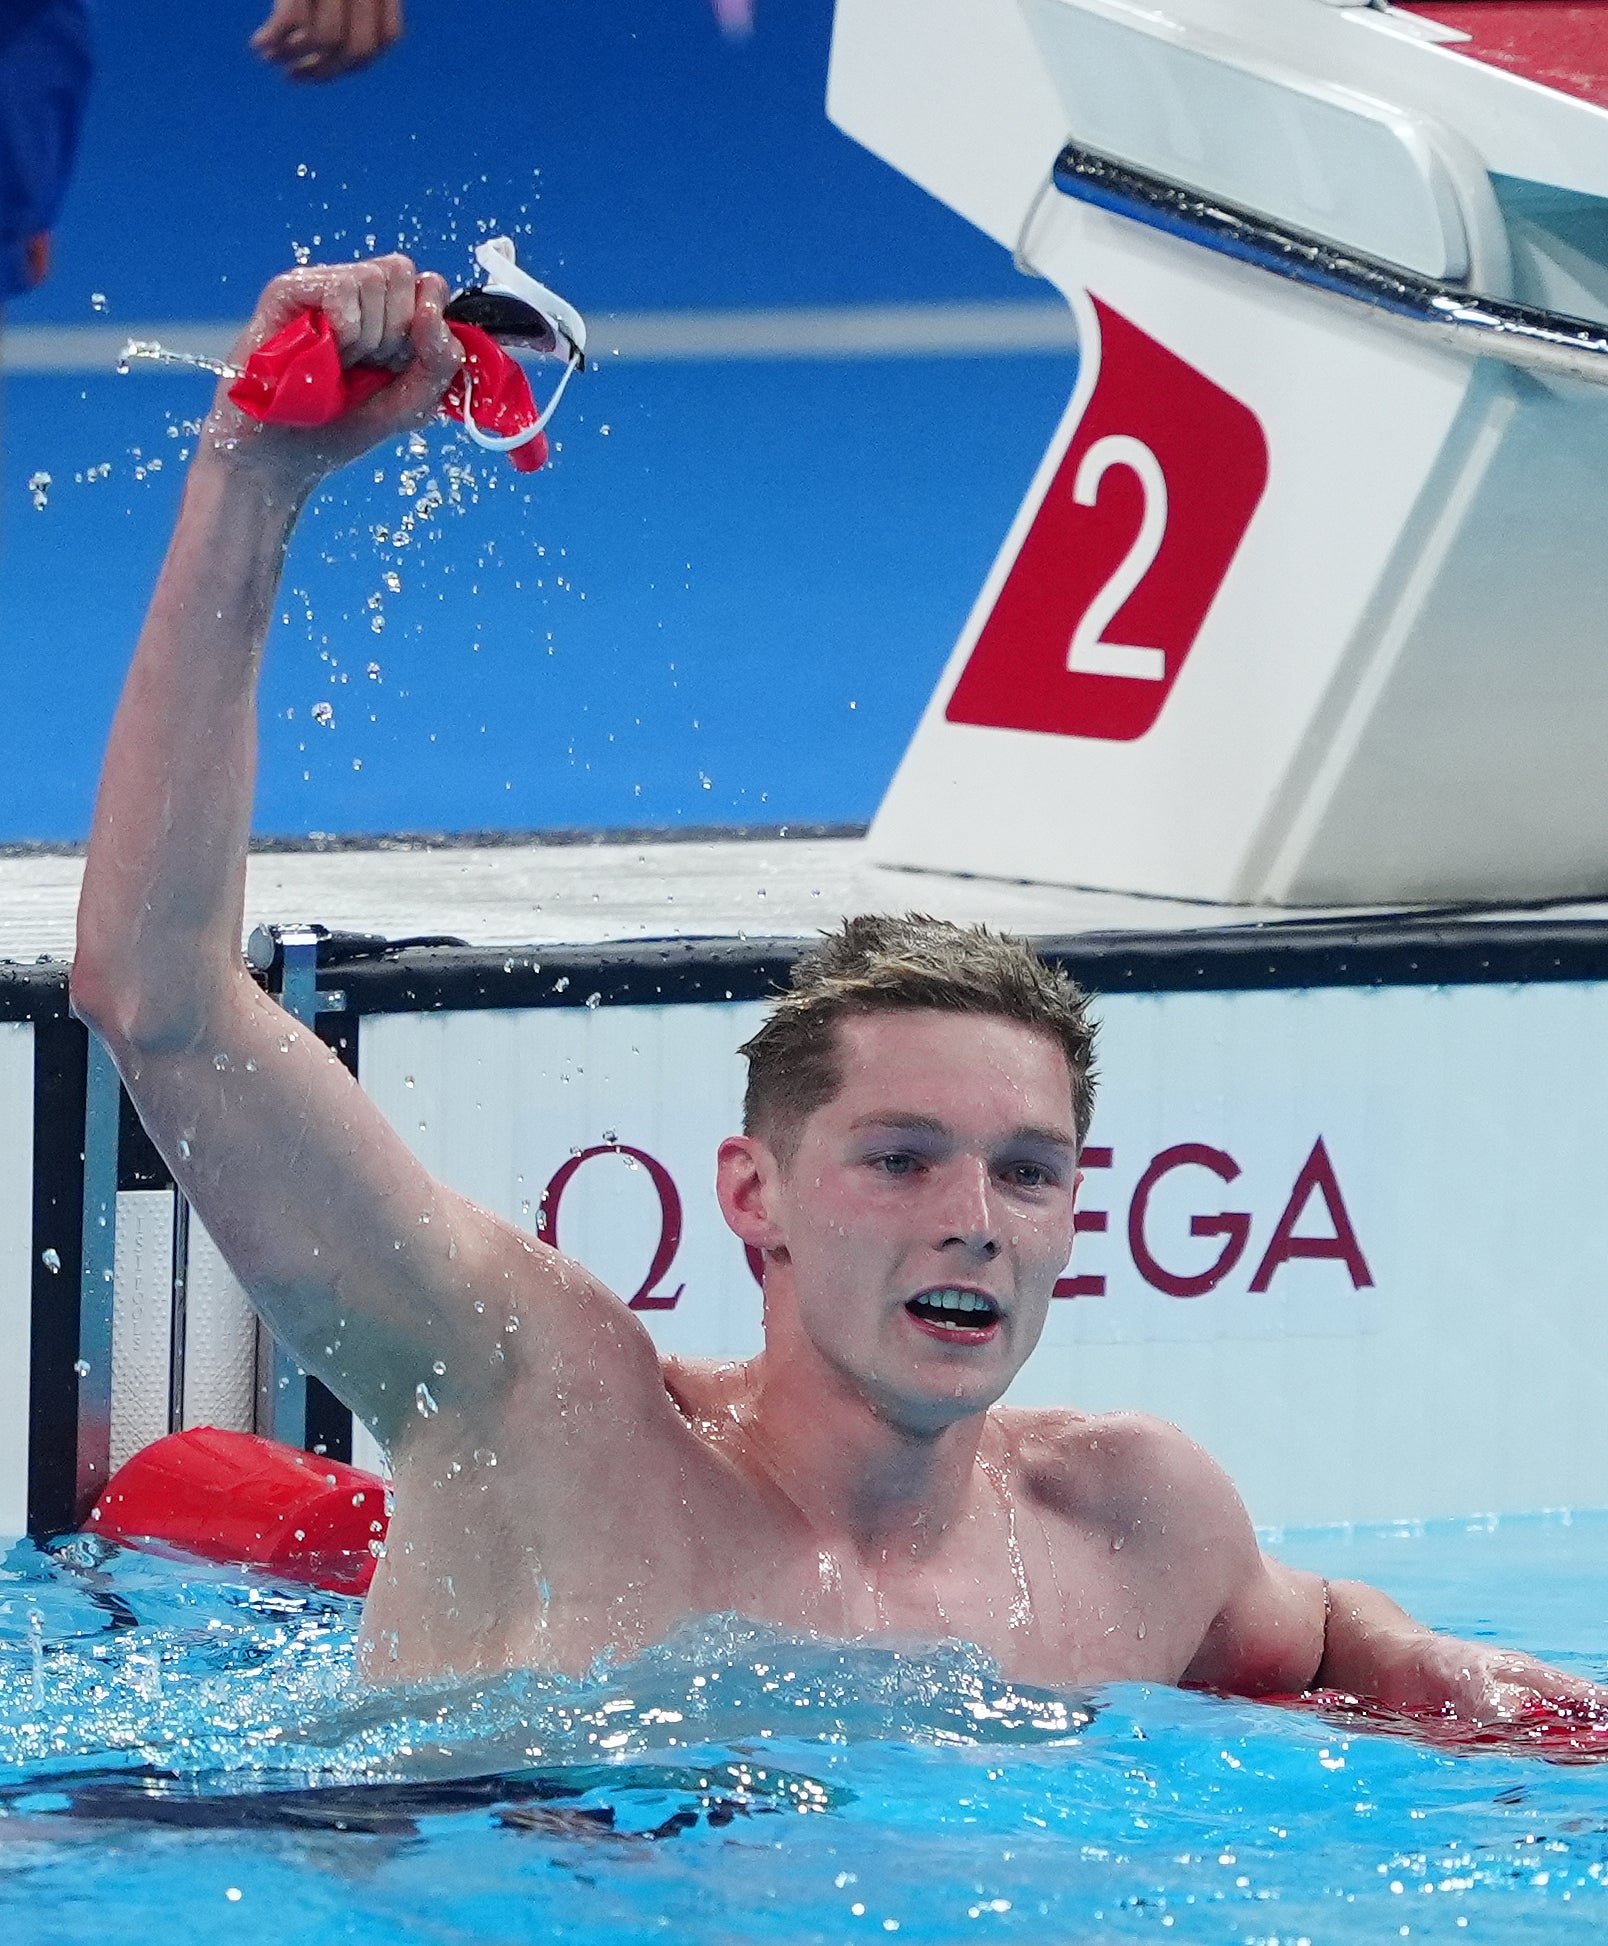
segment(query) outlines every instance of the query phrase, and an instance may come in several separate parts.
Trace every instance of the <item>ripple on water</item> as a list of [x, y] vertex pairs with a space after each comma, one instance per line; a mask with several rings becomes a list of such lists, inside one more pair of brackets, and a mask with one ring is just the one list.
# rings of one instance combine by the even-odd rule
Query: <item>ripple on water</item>
[[725, 1616], [701, 1623], [634, 1661], [578, 1681], [518, 1674], [487, 1682], [374, 1693], [354, 1680], [355, 1602], [79, 1541], [50, 1553], [20, 1547], [0, 1569], [0, 1936], [72, 1946], [171, 1941], [182, 1925], [208, 1925], [290, 1946], [305, 1942], [652, 1938], [834, 1940], [904, 1932], [929, 1940], [992, 1938], [1321, 1942], [1399, 1938], [1555, 1939], [1608, 1924], [1608, 1772], [1444, 1750], [1203, 1696], [1124, 1685], [1084, 1696], [1012, 1687], [977, 1650], [869, 1648], [802, 1641]]

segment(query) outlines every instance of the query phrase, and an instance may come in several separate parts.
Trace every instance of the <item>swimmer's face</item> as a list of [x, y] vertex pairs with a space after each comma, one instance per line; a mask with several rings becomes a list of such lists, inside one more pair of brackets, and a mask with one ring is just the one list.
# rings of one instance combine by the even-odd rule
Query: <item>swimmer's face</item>
[[804, 1121], [792, 1160], [775, 1176], [772, 1207], [790, 1271], [785, 1284], [798, 1326], [825, 1359], [899, 1423], [932, 1426], [985, 1408], [1000, 1397], [1036, 1343], [1072, 1243], [1077, 1170], [1068, 1064], [1059, 1044], [1042, 1031], [1000, 1018], [915, 1011], [852, 1016], [839, 1027], [840, 1091]]

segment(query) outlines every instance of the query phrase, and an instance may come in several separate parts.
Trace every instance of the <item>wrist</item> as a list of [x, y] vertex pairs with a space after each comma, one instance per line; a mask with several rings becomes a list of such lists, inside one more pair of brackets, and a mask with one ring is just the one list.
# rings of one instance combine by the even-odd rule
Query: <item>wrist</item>
[[220, 434], [209, 421], [204, 429], [191, 465], [189, 490], [210, 502], [222, 502], [235, 516], [251, 520], [253, 530], [284, 541], [320, 480], [319, 476], [298, 465], [287, 465], [282, 456], [257, 450], [257, 441]]

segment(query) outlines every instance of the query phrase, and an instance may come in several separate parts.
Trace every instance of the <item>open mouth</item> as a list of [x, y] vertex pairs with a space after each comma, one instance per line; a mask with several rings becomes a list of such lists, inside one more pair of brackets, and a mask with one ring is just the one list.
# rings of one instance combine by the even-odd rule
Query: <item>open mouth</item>
[[997, 1303], [986, 1295], [970, 1290], [946, 1287], [923, 1292], [906, 1303], [905, 1310], [919, 1324], [942, 1335], [975, 1338], [991, 1331], [1000, 1320], [1001, 1312]]

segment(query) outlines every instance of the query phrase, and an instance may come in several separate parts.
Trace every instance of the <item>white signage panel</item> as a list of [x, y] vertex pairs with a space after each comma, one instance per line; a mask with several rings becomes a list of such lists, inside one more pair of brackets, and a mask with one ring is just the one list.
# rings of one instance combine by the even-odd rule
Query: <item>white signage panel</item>
[[[1608, 1183], [1608, 1139], [1594, 1107], [1608, 1092], [1608, 986], [1558, 984], [1115, 996], [1102, 1000], [1102, 1095], [1089, 1145], [1077, 1244], [1039, 1350], [1014, 1387], [1013, 1402], [1153, 1410], [1179, 1423], [1224, 1461], [1265, 1525], [1608, 1504], [1608, 1421], [1596, 1399], [1608, 1354], [1608, 1243], [1597, 1218]], [[746, 1357], [760, 1345], [760, 1292], [712, 1194], [715, 1147], [739, 1125], [744, 1068], [735, 1051], [763, 1016], [759, 1005], [689, 1005], [367, 1017], [361, 1041], [362, 1081], [432, 1170], [479, 1201], [533, 1230], [545, 1194], [561, 1243], [635, 1303], [664, 1350], [689, 1356]]]
[[726, 1228], [714, 1196], [715, 1155], [720, 1139], [740, 1128], [744, 1066], [735, 1051], [765, 1017], [761, 1005], [686, 1005], [659, 1007], [576, 1008], [370, 1016], [361, 1024], [361, 1082], [431, 1170], [474, 1200], [535, 1233], [545, 1198], [548, 1236], [586, 1263], [642, 1314], [665, 1351], [689, 1357], [744, 1357], [761, 1346], [761, 1297], [741, 1246]]

